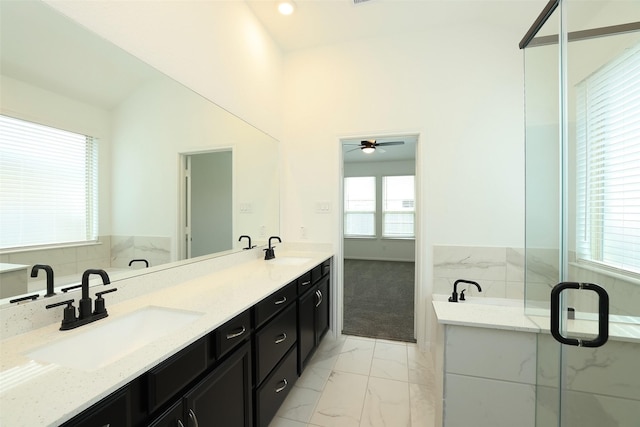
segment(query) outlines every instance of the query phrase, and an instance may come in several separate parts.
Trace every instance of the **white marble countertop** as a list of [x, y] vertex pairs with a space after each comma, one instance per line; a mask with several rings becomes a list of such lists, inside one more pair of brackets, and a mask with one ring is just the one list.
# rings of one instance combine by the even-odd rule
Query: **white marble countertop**
[[[170, 356], [213, 330], [333, 255], [328, 252], [280, 252], [277, 257], [302, 256], [311, 260], [299, 265], [278, 265], [262, 260], [252, 260], [195, 278], [176, 285], [110, 305], [106, 295], [109, 317], [70, 331], [59, 332], [60, 322], [1, 340], [0, 343], [0, 425], [16, 427], [23, 426], [56, 426], [69, 419], [131, 381]], [[85, 332], [132, 312], [148, 306], [155, 306], [199, 312], [204, 314], [185, 326], [147, 345], [96, 371], [91, 372], [30, 360], [25, 354], [35, 349], [66, 337]]]
[[[432, 303], [439, 324], [443, 324], [498, 329], [538, 333], [550, 333], [550, 323], [548, 314], [533, 315], [525, 313], [524, 302], [520, 300], [470, 297], [465, 302], [453, 303], [448, 302], [446, 295], [434, 295]], [[637, 323], [638, 319], [624, 319], [619, 316], [611, 315], [609, 325], [609, 339], [619, 341], [640, 343], [640, 323]], [[567, 327], [571, 336], [597, 335], [597, 321], [588, 319], [569, 320]]]

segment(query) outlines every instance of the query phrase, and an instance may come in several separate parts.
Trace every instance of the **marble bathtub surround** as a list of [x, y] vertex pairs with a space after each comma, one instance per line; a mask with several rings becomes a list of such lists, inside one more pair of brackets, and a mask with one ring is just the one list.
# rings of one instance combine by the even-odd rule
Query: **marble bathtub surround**
[[433, 246], [433, 294], [451, 294], [454, 282], [459, 279], [466, 279], [476, 281], [482, 286], [482, 292], [478, 292], [475, 287], [471, 287], [464, 293], [470, 296], [523, 299], [524, 295], [524, 251], [520, 249], [497, 247], [437, 246]]
[[433, 396], [434, 378], [433, 362], [429, 353], [421, 352], [415, 344], [350, 336], [341, 336], [335, 339], [327, 335], [311, 360], [307, 369], [300, 378], [278, 412], [270, 427], [304, 427], [308, 426], [331, 427], [367, 427], [371, 426], [392, 427], [433, 427], [435, 409]]
[[136, 259], [146, 259], [153, 266], [168, 263], [172, 261], [171, 252], [171, 240], [169, 237], [139, 236], [111, 236], [111, 240], [110, 263], [111, 267], [117, 267], [126, 268], [131, 260]]
[[[434, 347], [434, 356], [438, 372], [445, 372], [440, 378], [436, 377], [435, 391], [438, 399], [444, 399], [444, 413], [437, 407], [436, 419], [444, 426], [477, 425], [533, 427], [537, 425], [556, 425], [559, 411], [559, 346], [549, 333], [549, 317], [526, 316], [522, 307], [471, 303], [464, 306], [449, 303], [443, 300], [433, 302], [438, 327]], [[637, 373], [637, 356], [640, 349], [640, 325], [614, 323], [610, 329], [610, 340], [604, 347], [594, 348], [562, 347], [566, 390], [562, 396], [568, 404], [577, 403], [584, 411], [570, 411], [566, 415], [567, 424], [588, 427], [615, 426], [636, 427], [640, 416], [640, 377]], [[569, 331], [584, 331], [597, 322], [569, 321]]]

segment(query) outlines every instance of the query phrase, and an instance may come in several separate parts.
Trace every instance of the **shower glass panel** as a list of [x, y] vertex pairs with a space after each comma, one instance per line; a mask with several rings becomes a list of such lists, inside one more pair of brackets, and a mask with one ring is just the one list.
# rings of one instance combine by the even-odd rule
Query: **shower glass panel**
[[[586, 427], [621, 426], [638, 427], [640, 418], [640, 379], [637, 362], [640, 348], [640, 176], [640, 2], [559, 0], [557, 8], [525, 49], [526, 186], [525, 311], [542, 325], [548, 325], [551, 289], [559, 282], [596, 283], [609, 294], [609, 340], [604, 346], [596, 348], [562, 345], [547, 333], [538, 334], [536, 401], [536, 427], [575, 426]], [[598, 333], [599, 298], [593, 291], [569, 290], [561, 294], [561, 334], [592, 340]]]

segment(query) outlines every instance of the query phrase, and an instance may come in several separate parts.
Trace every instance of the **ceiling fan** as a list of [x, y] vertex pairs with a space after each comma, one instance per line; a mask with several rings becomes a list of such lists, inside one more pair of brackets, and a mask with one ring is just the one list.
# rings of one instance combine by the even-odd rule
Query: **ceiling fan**
[[[348, 152], [360, 149], [364, 153], [370, 154], [376, 151], [377, 147], [389, 146], [398, 145], [403, 145], [405, 141], [376, 142], [376, 140], [362, 140], [358, 146], [358, 147], [351, 150]], [[385, 152], [386, 150], [380, 149], [381, 152]], [[355, 143], [350, 145], [356, 145]]]

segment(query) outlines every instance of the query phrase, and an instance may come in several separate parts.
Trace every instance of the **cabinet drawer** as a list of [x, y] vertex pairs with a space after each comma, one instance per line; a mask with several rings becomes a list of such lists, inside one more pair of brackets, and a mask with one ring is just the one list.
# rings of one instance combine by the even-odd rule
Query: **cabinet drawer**
[[257, 398], [256, 405], [256, 417], [257, 427], [267, 427], [288, 394], [297, 379], [296, 360], [297, 350], [295, 345], [289, 352], [278, 367], [258, 389], [256, 393]]
[[330, 273], [331, 269], [331, 259], [328, 259], [322, 263], [322, 276], [328, 275]]
[[308, 291], [312, 286], [312, 284], [311, 271], [308, 272], [302, 275], [297, 279], [298, 293], [300, 295], [301, 295]]
[[125, 387], [109, 396], [61, 426], [63, 427], [74, 427], [117, 426], [128, 427], [132, 425], [130, 414], [131, 414], [130, 395], [129, 388]]
[[255, 326], [256, 328], [262, 325], [268, 319], [288, 306], [293, 302], [294, 302], [297, 294], [296, 281], [294, 281], [284, 287], [263, 300], [255, 306]]
[[238, 345], [245, 341], [250, 335], [251, 330], [250, 319], [250, 311], [247, 310], [221, 326], [214, 331], [215, 351], [216, 358], [219, 358]]
[[295, 303], [276, 317], [265, 326], [261, 331], [256, 334], [255, 346], [256, 362], [256, 385], [260, 384], [264, 379], [297, 340], [297, 331], [296, 308]]
[[161, 405], [171, 398], [199, 375], [207, 369], [206, 340], [200, 339], [148, 372], [148, 394], [149, 412], [153, 412]]

